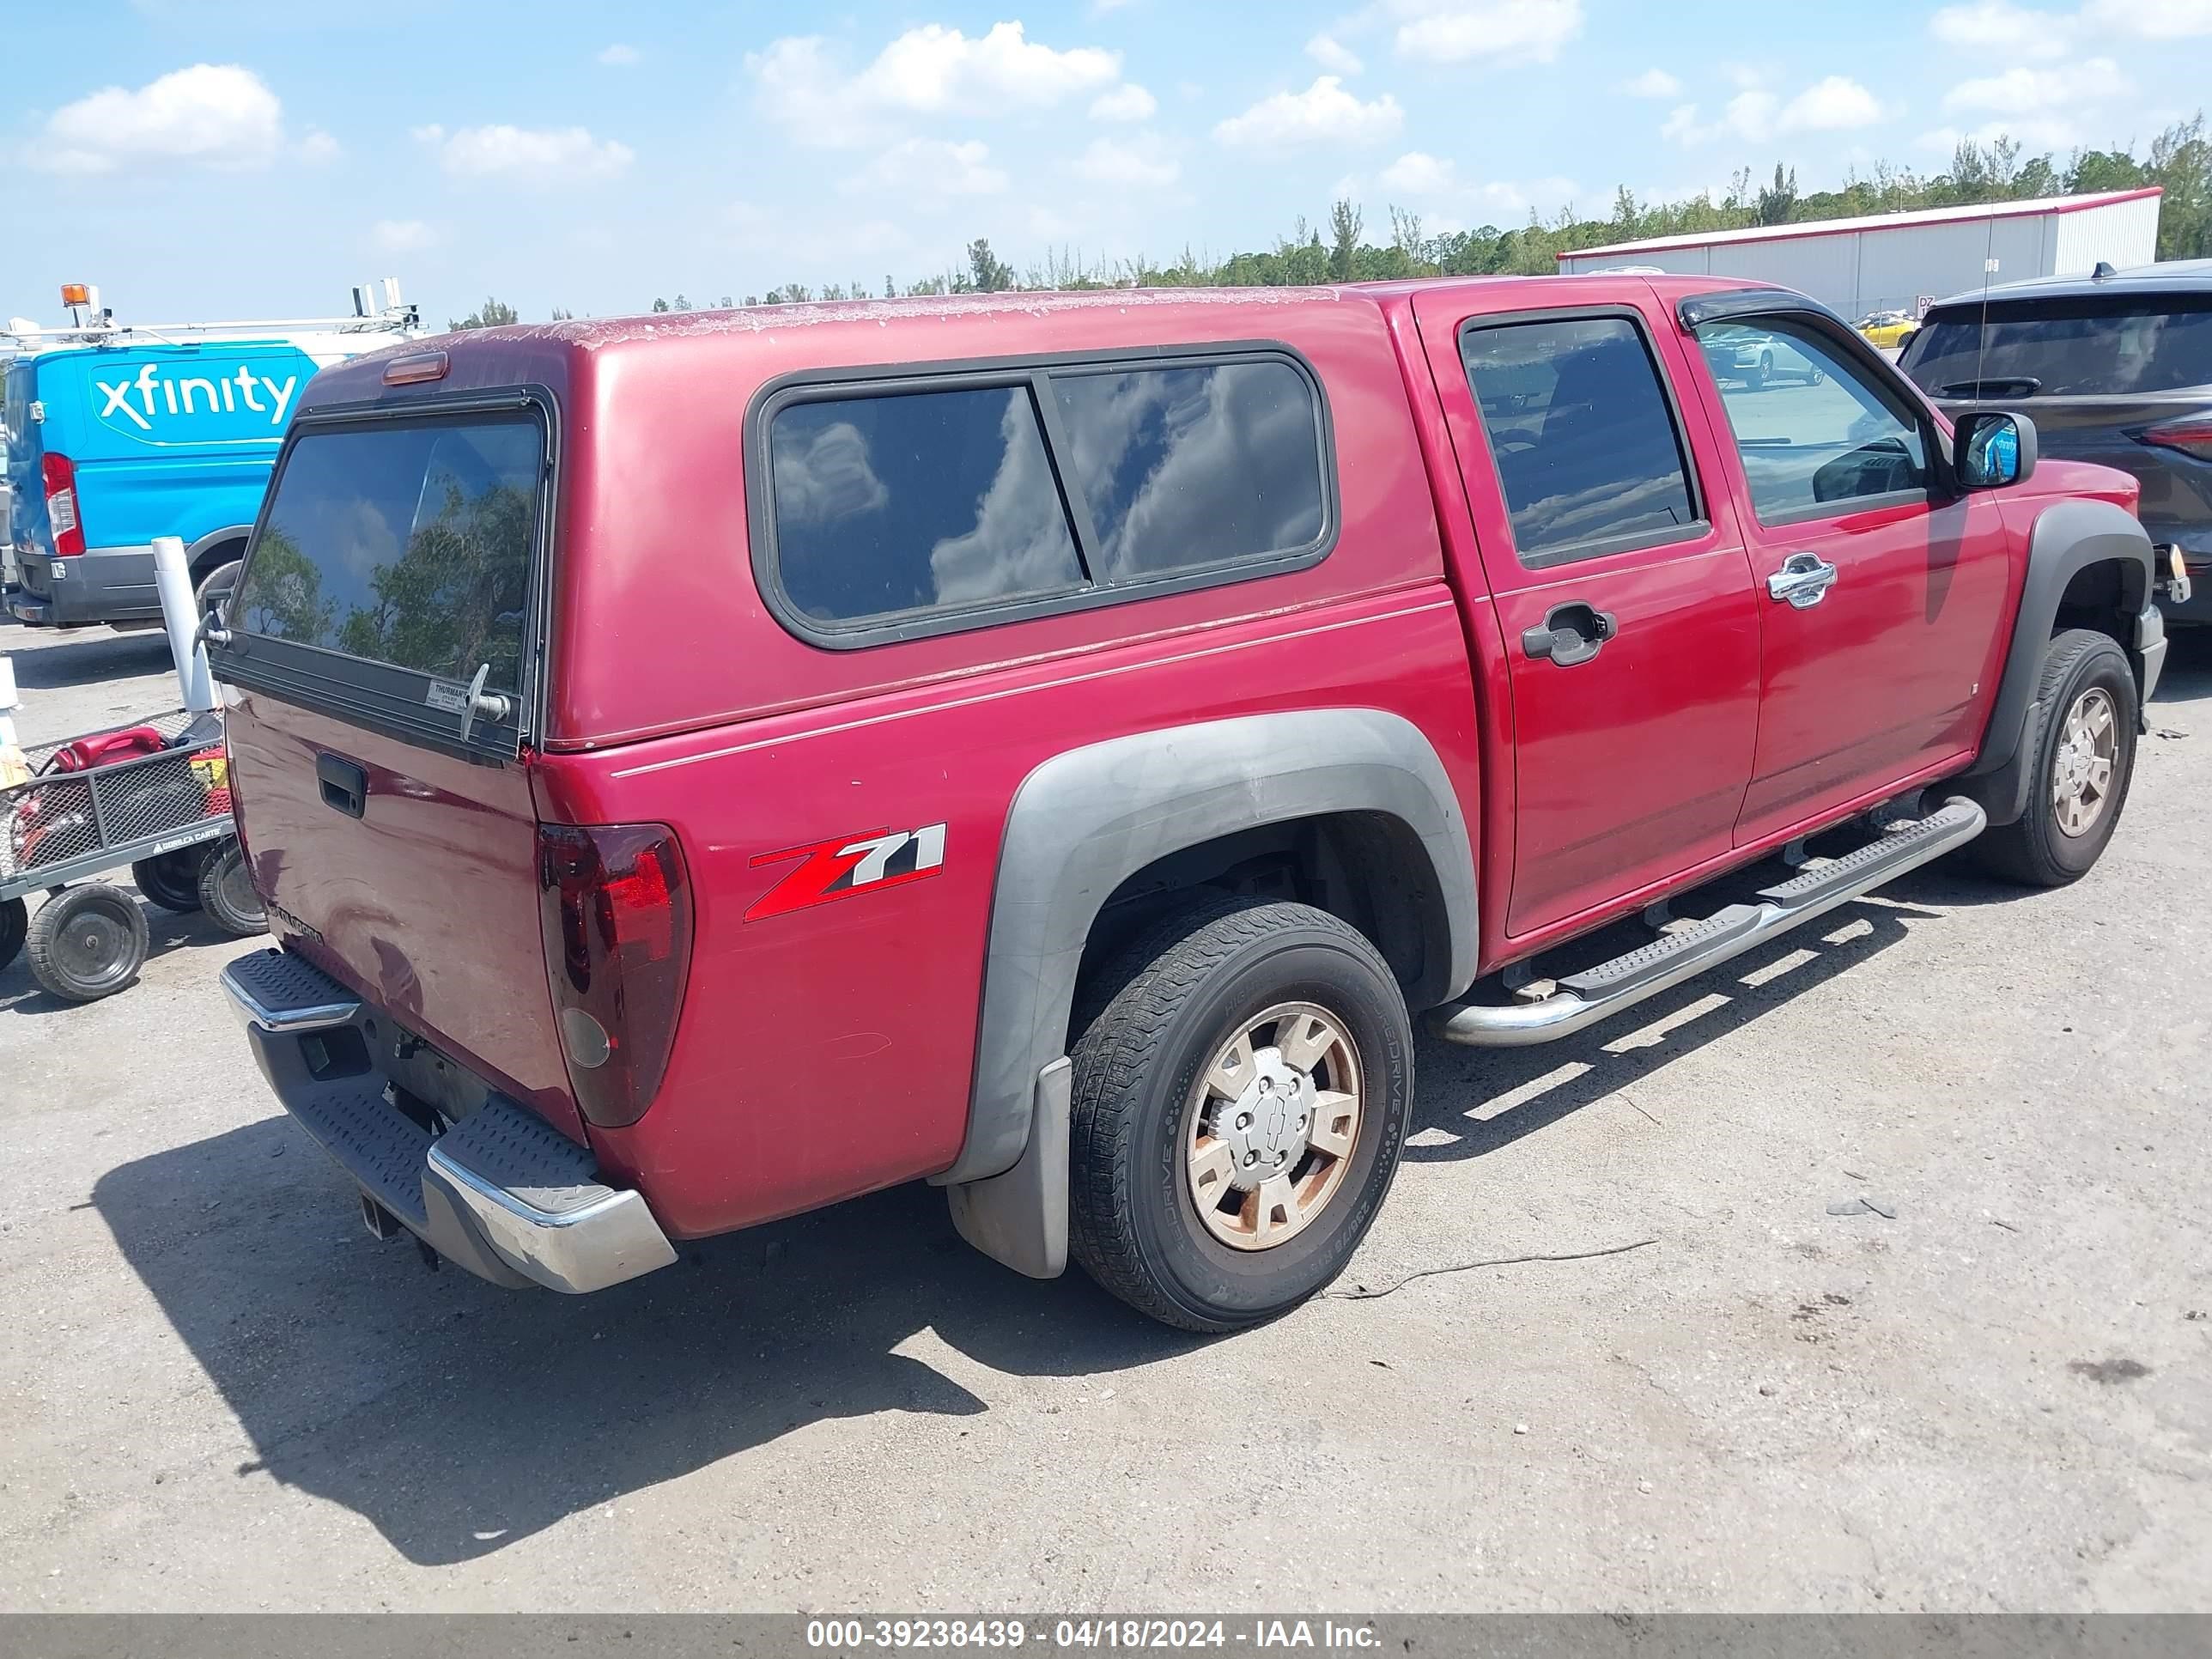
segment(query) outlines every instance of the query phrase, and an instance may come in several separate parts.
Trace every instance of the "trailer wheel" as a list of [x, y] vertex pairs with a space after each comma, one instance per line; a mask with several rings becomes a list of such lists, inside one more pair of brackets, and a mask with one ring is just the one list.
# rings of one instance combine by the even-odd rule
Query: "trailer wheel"
[[23, 897], [17, 896], [0, 902], [0, 972], [11, 965], [24, 945], [28, 926], [28, 911]]
[[27, 945], [31, 973], [42, 988], [64, 1000], [81, 1002], [96, 1000], [126, 988], [138, 976], [149, 951], [149, 934], [143, 912], [126, 891], [105, 883], [67, 888], [44, 904], [28, 923]]
[[207, 851], [202, 845], [176, 849], [132, 863], [131, 875], [141, 893], [153, 903], [170, 912], [186, 914], [201, 908], [198, 884]]
[[199, 903], [209, 917], [230, 933], [242, 938], [267, 932], [266, 912], [252, 884], [243, 851], [235, 836], [219, 841], [201, 869], [198, 883]]

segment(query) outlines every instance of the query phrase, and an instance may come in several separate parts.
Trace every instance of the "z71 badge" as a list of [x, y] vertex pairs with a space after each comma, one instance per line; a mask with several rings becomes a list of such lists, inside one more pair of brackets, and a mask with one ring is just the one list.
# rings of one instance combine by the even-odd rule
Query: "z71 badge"
[[805, 861], [750, 907], [744, 919], [749, 921], [884, 889], [936, 875], [943, 867], [947, 825], [941, 823], [908, 831], [881, 830], [757, 855], [750, 862], [752, 868], [798, 859]]

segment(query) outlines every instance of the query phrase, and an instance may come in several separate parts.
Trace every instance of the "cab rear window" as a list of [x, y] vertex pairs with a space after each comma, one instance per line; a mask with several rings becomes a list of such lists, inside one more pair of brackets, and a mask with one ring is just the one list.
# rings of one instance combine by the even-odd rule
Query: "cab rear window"
[[544, 455], [544, 433], [537, 418], [523, 415], [398, 424], [387, 422], [302, 432], [288, 453], [226, 620], [246, 632], [466, 685], [483, 670], [485, 691], [520, 692]]
[[753, 552], [764, 592], [786, 627], [820, 645], [867, 645], [1301, 568], [1327, 553], [1334, 496], [1324, 404], [1312, 372], [1285, 349], [1243, 349], [1144, 361], [1073, 362], [787, 386], [768, 399], [755, 431], [767, 510], [757, 514]]

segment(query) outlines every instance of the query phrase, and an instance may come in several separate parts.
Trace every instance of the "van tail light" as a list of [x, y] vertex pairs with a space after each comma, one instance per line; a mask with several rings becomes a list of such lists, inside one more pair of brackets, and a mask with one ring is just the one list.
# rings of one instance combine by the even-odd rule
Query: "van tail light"
[[82, 556], [86, 544], [79, 516], [73, 464], [65, 455], [48, 451], [41, 456], [43, 485], [54, 553], [60, 556]]
[[587, 1122], [614, 1128], [635, 1122], [652, 1104], [666, 1068], [685, 990], [693, 934], [693, 905], [681, 852], [672, 830], [659, 823], [581, 827], [541, 823], [538, 834], [541, 927], [562, 1047], [576, 1103]]
[[2161, 422], [2142, 430], [2140, 436], [2144, 442], [2185, 453], [2198, 459], [2212, 460], [2212, 413], [2202, 413]]

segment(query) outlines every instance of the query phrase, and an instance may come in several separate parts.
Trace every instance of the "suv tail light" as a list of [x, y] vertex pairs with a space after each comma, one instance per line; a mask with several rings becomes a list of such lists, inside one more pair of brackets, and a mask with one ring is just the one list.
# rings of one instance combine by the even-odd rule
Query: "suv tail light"
[[590, 1124], [612, 1128], [635, 1122], [651, 1105], [665, 1072], [684, 993], [694, 928], [692, 906], [684, 861], [673, 831], [660, 824], [579, 827], [541, 823], [538, 837], [542, 930], [562, 1050], [578, 1107]]
[[2161, 422], [2143, 429], [2140, 435], [2143, 442], [2184, 452], [2199, 459], [2212, 460], [2212, 413], [2201, 413]]
[[79, 517], [72, 462], [66, 456], [49, 451], [41, 456], [43, 485], [54, 552], [58, 556], [76, 556], [85, 553], [85, 540]]

